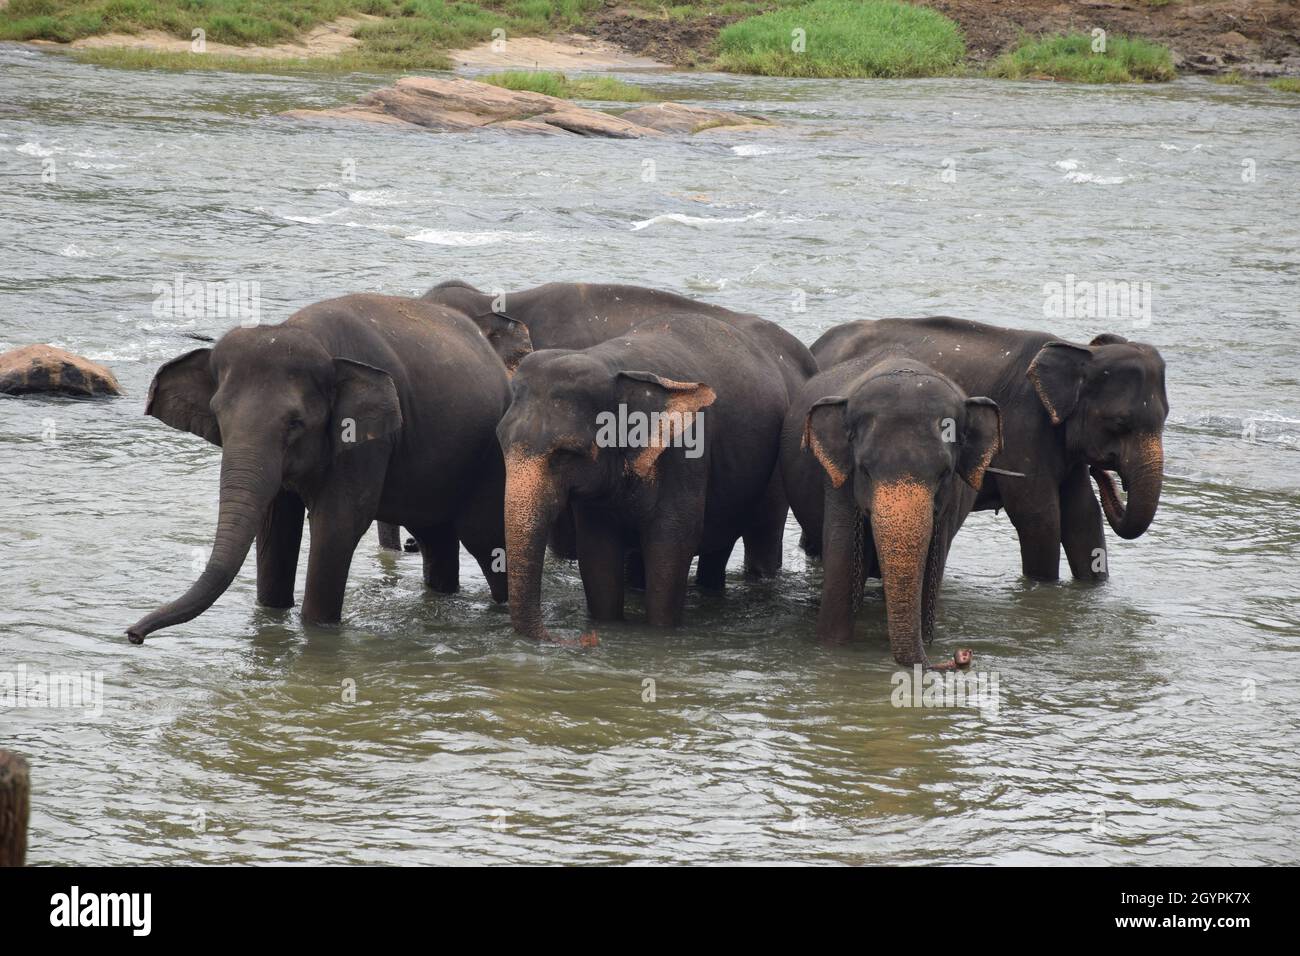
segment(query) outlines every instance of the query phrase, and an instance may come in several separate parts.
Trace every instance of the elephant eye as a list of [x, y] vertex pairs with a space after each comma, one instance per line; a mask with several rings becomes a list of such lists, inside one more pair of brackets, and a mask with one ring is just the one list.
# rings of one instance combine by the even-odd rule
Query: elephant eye
[[305, 428], [305, 423], [300, 417], [294, 416], [289, 421], [288, 426], [291, 431], [299, 431]]

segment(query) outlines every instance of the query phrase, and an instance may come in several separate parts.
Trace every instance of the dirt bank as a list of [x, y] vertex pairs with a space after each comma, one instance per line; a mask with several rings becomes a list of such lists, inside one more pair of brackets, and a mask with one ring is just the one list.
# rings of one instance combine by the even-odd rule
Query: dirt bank
[[[1215, 73], [1236, 71], [1255, 76], [1300, 75], [1300, 5], [1293, 0], [1171, 0], [1163, 6], [1152, 6], [1140, 0], [912, 0], [946, 14], [960, 25], [966, 36], [969, 62], [978, 66], [1013, 48], [1021, 35], [1073, 31], [1090, 32], [1094, 27], [1158, 42], [1173, 50], [1176, 68], [1185, 73]], [[704, 66], [710, 61], [719, 31], [739, 16], [707, 16], [684, 20], [646, 18], [642, 12], [619, 6], [596, 11], [587, 32], [634, 52], [682, 66]]]
[[969, 58], [975, 62], [986, 61], [1013, 47], [1021, 33], [1088, 32], [1095, 28], [1158, 42], [1172, 49], [1179, 72], [1224, 72], [1233, 70], [1260, 75], [1300, 74], [1300, 6], [1293, 0], [1171, 0], [1163, 6], [1152, 6], [1139, 0], [915, 0], [941, 12], [958, 22], [966, 34]]
[[624, 49], [668, 63], [680, 68], [706, 67], [714, 57], [714, 49], [718, 34], [725, 26], [744, 18], [744, 15], [706, 15], [689, 19], [649, 18], [642, 12], [618, 6], [596, 11], [585, 28], [589, 34], [618, 45]]
[[672, 65], [652, 56], [631, 54], [616, 44], [582, 34], [568, 34], [551, 39], [537, 38], [509, 38], [502, 43], [488, 42], [469, 49], [450, 52], [448, 56], [457, 68], [478, 69], [619, 70], [665, 69]]
[[366, 15], [346, 17], [308, 29], [298, 40], [272, 46], [241, 46], [205, 41], [203, 51], [193, 50], [191, 39], [179, 38], [163, 32], [154, 30], [133, 34], [110, 33], [80, 38], [70, 43], [58, 43], [40, 40], [30, 41], [36, 44], [77, 50], [88, 49], [121, 48], [173, 53], [201, 52], [214, 55], [226, 55], [253, 58], [282, 59], [312, 58], [334, 56], [357, 48], [361, 42], [351, 35], [361, 23], [382, 19]]

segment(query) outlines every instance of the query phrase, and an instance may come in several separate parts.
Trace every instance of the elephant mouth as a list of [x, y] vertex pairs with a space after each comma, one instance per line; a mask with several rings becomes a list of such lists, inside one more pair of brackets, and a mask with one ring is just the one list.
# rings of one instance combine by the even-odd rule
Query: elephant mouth
[[1096, 484], [1104, 504], [1108, 505], [1109, 509], [1122, 515], [1126, 506], [1116, 486], [1114, 475], [1119, 474], [1120, 482], [1124, 492], [1128, 492], [1128, 482], [1126, 477], [1120, 474], [1116, 469], [1094, 465], [1090, 469], [1090, 473]]

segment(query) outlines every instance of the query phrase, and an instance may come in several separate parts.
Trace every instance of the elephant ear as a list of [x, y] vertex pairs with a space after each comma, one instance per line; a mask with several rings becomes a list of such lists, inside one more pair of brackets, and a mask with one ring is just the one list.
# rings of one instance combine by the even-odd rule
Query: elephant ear
[[211, 348], [200, 348], [169, 361], [160, 367], [150, 385], [145, 412], [176, 429], [193, 433], [218, 446], [222, 444], [218, 422], [209, 405], [217, 386], [210, 370]]
[[336, 377], [332, 425], [335, 453], [342, 453], [370, 441], [382, 438], [400, 428], [403, 422], [400, 403], [394, 382], [389, 374], [375, 367], [348, 359], [336, 358], [334, 364]]
[[833, 487], [837, 489], [843, 486], [851, 470], [852, 458], [844, 417], [847, 399], [842, 396], [820, 398], [810, 409], [806, 419], [800, 447], [810, 450], [824, 469]]
[[1083, 384], [1085, 365], [1093, 357], [1090, 348], [1061, 341], [1054, 341], [1044, 345], [1030, 365], [1026, 373], [1054, 426], [1059, 426], [1073, 411], [1078, 401]]
[[475, 323], [506, 366], [508, 372], [513, 375], [523, 358], [533, 351], [533, 345], [528, 328], [523, 322], [501, 313], [488, 312], [472, 317]]
[[986, 471], [994, 457], [1000, 452], [1003, 446], [1001, 417], [998, 405], [991, 399], [982, 396], [969, 398], [965, 401], [966, 419], [958, 465], [958, 475], [976, 491], [980, 490]]
[[628, 469], [643, 479], [650, 479], [660, 455], [677, 440], [684, 444], [689, 435], [699, 442], [703, 441], [703, 422], [696, 414], [716, 401], [716, 393], [706, 384], [671, 380], [650, 372], [638, 371], [620, 371], [617, 376], [623, 386], [620, 390], [630, 411], [660, 412], [657, 429], [652, 429], [646, 446], [637, 448], [628, 463]]

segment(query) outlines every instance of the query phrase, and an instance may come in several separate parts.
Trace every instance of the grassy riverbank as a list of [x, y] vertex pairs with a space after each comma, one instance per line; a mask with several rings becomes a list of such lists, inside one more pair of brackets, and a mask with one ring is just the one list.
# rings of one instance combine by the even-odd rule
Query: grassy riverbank
[[[602, 0], [14, 0], [0, 8], [0, 39], [68, 43], [77, 57], [99, 64], [137, 68], [211, 68], [246, 71], [403, 71], [451, 68], [449, 53], [485, 44], [495, 38], [554, 37], [575, 31], [666, 62], [742, 73], [811, 77], [895, 77], [972, 75], [1101, 83], [1170, 80], [1188, 54], [1173, 55], [1161, 38], [1220, 53], [1195, 53], [1198, 71], [1228, 74], [1251, 53], [1296, 46], [1290, 14], [1255, 9], [1279, 0], [1199, 0], [1206, 9], [1232, 16], [1242, 33], [1206, 32], [1182, 14], [1185, 0], [1145, 0], [1134, 7], [1099, 8], [1087, 0], [1021, 0], [1012, 8], [975, 0], [625, 0], [611, 8]], [[521, 61], [530, 70], [569, 69], [559, 63]], [[1092, 50], [1094, 28], [1107, 32], [1106, 51]], [[190, 52], [197, 31], [202, 31], [203, 52]]]
[[[14, 0], [0, 12], [0, 40], [43, 40], [68, 43], [109, 34], [157, 34], [192, 42], [195, 30], [202, 30], [204, 43], [217, 48], [203, 53], [166, 49], [129, 49], [107, 46], [78, 50], [77, 55], [106, 65], [264, 70], [320, 70], [324, 71], [446, 69], [451, 65], [446, 52], [490, 41], [494, 30], [505, 30], [507, 36], [536, 36], [573, 28], [602, 0], [493, 0], [484, 3], [453, 0], [205, 0], [201, 7], [188, 0]], [[356, 41], [340, 49], [327, 48], [319, 55], [295, 56], [277, 51], [247, 56], [220, 47], [267, 48], [301, 41], [311, 30], [347, 17], [361, 20], [348, 33]]]
[[1093, 83], [1122, 83], [1172, 80], [1176, 75], [1169, 49], [1142, 40], [1116, 36], [1095, 38], [1083, 33], [1024, 41], [1016, 50], [1002, 56], [990, 66], [989, 75], [1011, 79], [1046, 79]]
[[932, 10], [891, 0], [812, 0], [806, 3], [743, 20], [723, 29], [719, 38], [719, 66], [731, 72], [767, 75], [815, 77], [909, 77], [942, 75], [954, 71], [965, 57], [964, 37], [953, 21]]
[[532, 35], [578, 26], [586, 12], [601, 5], [601, 0], [488, 0], [484, 3], [441, 0], [203, 0], [202, 4], [189, 0], [12, 0], [0, 13], [0, 39], [42, 39], [64, 42], [107, 33], [137, 33], [153, 30], [189, 40], [194, 29], [203, 29], [210, 43], [265, 46], [291, 41], [313, 27], [350, 15], [377, 18], [355, 31], [367, 52], [406, 51], [418, 45], [449, 49], [484, 42], [498, 26], [516, 35]]

